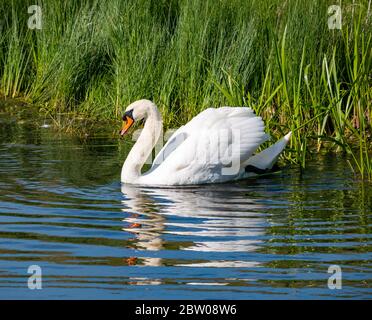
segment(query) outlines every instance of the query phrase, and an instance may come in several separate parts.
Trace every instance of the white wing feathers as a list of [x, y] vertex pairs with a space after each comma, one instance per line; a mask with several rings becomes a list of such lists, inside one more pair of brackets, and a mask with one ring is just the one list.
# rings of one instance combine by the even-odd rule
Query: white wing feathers
[[[153, 166], [148, 174], [155, 173], [160, 174], [164, 169], [164, 174], [177, 176], [179, 182], [179, 176], [183, 176], [187, 179], [193, 179], [194, 174], [199, 181], [205, 179], [213, 182], [213, 175], [220, 178], [221, 174], [221, 168], [228, 166], [233, 162], [241, 164], [249, 158], [263, 142], [265, 142], [268, 138], [264, 131], [264, 124], [261, 118], [255, 115], [252, 109], [245, 107], [223, 107], [219, 108], [210, 108], [203, 111], [189, 122], [174, 133], [156, 157]], [[183, 183], [191, 182], [187, 180]]]

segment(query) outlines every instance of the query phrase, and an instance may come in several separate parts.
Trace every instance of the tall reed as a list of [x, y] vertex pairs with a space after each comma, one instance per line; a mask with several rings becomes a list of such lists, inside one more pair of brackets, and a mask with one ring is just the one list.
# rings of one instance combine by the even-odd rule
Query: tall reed
[[[351, 167], [364, 178], [371, 179], [372, 74], [371, 69], [371, 0], [347, 0], [343, 1], [325, 0], [222, 0], [217, 2], [210, 0], [77, 0], [73, 1], [43, 0], [11, 0], [0, 4], [0, 93], [6, 97], [20, 97], [41, 106], [46, 111], [55, 115], [77, 113], [86, 117], [112, 119], [118, 118], [125, 106], [135, 99], [146, 98], [154, 100], [161, 109], [167, 126], [179, 126], [208, 106], [233, 105], [248, 105], [264, 118], [269, 131], [276, 139], [291, 129], [293, 135], [290, 147], [284, 156], [287, 160], [305, 167], [307, 159], [317, 152], [327, 151], [349, 154]], [[27, 7], [36, 3], [42, 7], [42, 30], [27, 28]], [[327, 22], [330, 16], [327, 9], [334, 4], [340, 5], [342, 10], [342, 29], [329, 30]]]

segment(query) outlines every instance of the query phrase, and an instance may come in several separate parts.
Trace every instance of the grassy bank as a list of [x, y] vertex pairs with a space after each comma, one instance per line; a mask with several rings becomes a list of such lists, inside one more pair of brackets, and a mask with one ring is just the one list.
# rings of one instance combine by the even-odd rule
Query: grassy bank
[[[335, 0], [229, 0], [213, 1], [191, 0], [145, 0], [69, 1], [47, 0], [43, 1], [9, 0], [0, 4], [0, 91], [6, 97], [20, 97], [41, 106], [42, 110], [54, 116], [59, 113], [76, 113], [88, 117], [110, 119], [118, 118], [125, 106], [136, 99], [145, 98], [153, 100], [161, 108], [167, 126], [179, 126], [208, 106], [233, 105], [245, 105], [253, 107], [265, 120], [272, 135], [277, 138], [290, 130], [294, 132], [291, 147], [285, 155], [286, 159], [303, 167], [311, 154], [324, 151], [349, 153], [352, 157], [351, 167], [362, 177], [372, 179], [371, 139], [372, 117], [372, 21], [370, 0], [339, 1]], [[42, 8], [42, 30], [29, 30], [27, 7], [37, 2]], [[342, 30], [328, 28], [328, 7], [335, 4], [342, 5]]]

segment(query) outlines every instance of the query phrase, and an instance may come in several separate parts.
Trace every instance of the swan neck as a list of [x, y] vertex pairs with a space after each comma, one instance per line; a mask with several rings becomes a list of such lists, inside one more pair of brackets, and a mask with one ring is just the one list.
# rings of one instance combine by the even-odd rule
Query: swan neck
[[141, 176], [141, 170], [146, 161], [150, 155], [152, 151], [160, 136], [162, 128], [162, 121], [161, 116], [155, 104], [153, 104], [148, 110], [145, 118], [145, 122], [144, 127], [141, 132], [136, 142], [133, 146], [126, 159], [123, 165], [121, 175], [121, 181], [128, 183], [135, 183], [137, 179]]

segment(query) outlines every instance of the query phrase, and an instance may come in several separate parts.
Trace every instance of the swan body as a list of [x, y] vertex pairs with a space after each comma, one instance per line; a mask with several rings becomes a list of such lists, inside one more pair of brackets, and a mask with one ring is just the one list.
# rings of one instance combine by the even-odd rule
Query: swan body
[[[121, 182], [126, 183], [144, 185], [193, 185], [211, 183], [218, 183], [243, 179], [255, 175], [259, 172], [271, 169], [290, 138], [290, 133], [270, 147], [255, 155], [253, 154], [261, 144], [270, 138], [264, 131], [264, 124], [261, 118], [255, 115], [252, 109], [245, 107], [231, 107], [209, 108], [200, 113], [189, 122], [175, 131], [155, 158], [151, 168], [145, 173], [141, 175], [141, 169], [159, 138], [162, 131], [162, 118], [155, 104], [148, 100], [139, 100], [128, 106], [123, 117], [124, 125], [120, 135], [124, 135], [135, 121], [145, 119], [145, 125], [139, 137], [124, 162], [121, 173]], [[257, 169], [252, 172], [251, 168]]]

